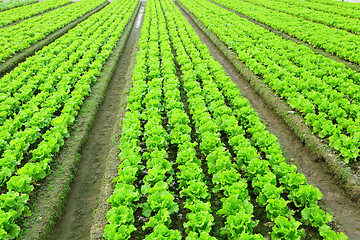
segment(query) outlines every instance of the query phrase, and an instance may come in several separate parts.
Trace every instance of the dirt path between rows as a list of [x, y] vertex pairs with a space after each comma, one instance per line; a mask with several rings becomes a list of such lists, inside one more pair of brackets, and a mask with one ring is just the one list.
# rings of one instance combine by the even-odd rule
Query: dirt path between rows
[[109, 149], [113, 128], [116, 122], [116, 118], [120, 101], [125, 85], [125, 78], [128, 70], [133, 49], [140, 31], [135, 22], [121, 56], [118, 61], [103, 102], [99, 109], [89, 134], [87, 142], [84, 146], [81, 153], [81, 159], [78, 166], [78, 171], [75, 175], [71, 188], [69, 198], [65, 206], [63, 215], [54, 228], [53, 234], [49, 239], [90, 239], [90, 230], [93, 218], [93, 212], [96, 208], [98, 204], [98, 199], [101, 187], [106, 163], [106, 159], [109, 153]]
[[261, 98], [249, 83], [237, 70], [234, 66], [214, 44], [208, 37], [184, 11], [177, 5], [180, 10], [198, 34], [201, 39], [208, 47], [212, 56], [221, 64], [228, 74], [237, 85], [244, 95], [250, 102], [252, 107], [258, 112], [260, 117], [267, 126], [270, 132], [278, 137], [280, 143], [287, 158], [299, 167], [300, 171], [305, 175], [309, 183], [319, 188], [323, 194], [323, 201], [327, 210], [334, 213], [343, 224], [344, 231], [348, 234], [349, 239], [360, 239], [360, 209], [358, 205], [350, 200], [347, 195], [338, 182], [331, 174], [325, 162], [320, 160], [318, 156], [313, 153], [310, 148], [306, 147], [299, 138], [282, 119], [274, 112], [272, 108], [267, 105], [266, 101]]

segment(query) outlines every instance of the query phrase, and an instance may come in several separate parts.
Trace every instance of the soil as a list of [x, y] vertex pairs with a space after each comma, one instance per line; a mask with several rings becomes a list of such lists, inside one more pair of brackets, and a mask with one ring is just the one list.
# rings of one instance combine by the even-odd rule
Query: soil
[[141, 4], [134, 26], [130, 33], [129, 38], [125, 46], [126, 50], [124, 51], [131, 51], [131, 60], [127, 59], [123, 60], [123, 64], [128, 63], [128, 72], [125, 77], [124, 72], [117, 74], [116, 72], [113, 77], [117, 76], [118, 79], [125, 78], [126, 83], [121, 97], [117, 118], [117, 122], [114, 127], [111, 139], [111, 148], [108, 156], [106, 160], [106, 167], [101, 190], [101, 194], [99, 195], [98, 206], [96, 210], [91, 229], [90, 239], [104, 239], [103, 234], [104, 228], [107, 223], [106, 216], [107, 211], [111, 208], [107, 201], [108, 197], [112, 195], [115, 185], [112, 181], [118, 174], [118, 167], [120, 163], [119, 154], [118, 142], [121, 136], [121, 130], [122, 122], [126, 112], [126, 101], [131, 85], [132, 74], [136, 59], [136, 54], [138, 50], [138, 45], [135, 44], [140, 36], [140, 30], [142, 25], [145, 6], [145, 4]]
[[134, 26], [124, 47], [124, 50], [119, 59], [114, 73], [110, 82], [103, 102], [99, 109], [91, 129], [89, 133], [87, 142], [83, 147], [77, 173], [75, 174], [70, 193], [69, 198], [65, 206], [63, 215], [56, 225], [52, 234], [51, 239], [89, 239], [93, 218], [93, 212], [98, 205], [98, 200], [103, 181], [106, 162], [109, 152], [113, 130], [117, 120], [117, 115], [121, 97], [126, 83], [125, 79], [131, 59], [133, 47], [137, 40], [139, 29]]
[[209, 49], [211, 54], [223, 67], [232, 80], [236, 83], [243, 94], [249, 101], [252, 107], [258, 112], [260, 117], [267, 126], [267, 127], [272, 134], [276, 135], [288, 160], [299, 167], [299, 171], [305, 175], [309, 183], [319, 188], [323, 194], [324, 208], [337, 216], [339, 222], [342, 222], [344, 230], [348, 235], [350, 239], [360, 239], [360, 209], [359, 205], [350, 200], [348, 196], [339, 183], [337, 178], [334, 178], [325, 162], [320, 159], [309, 147], [305, 146], [299, 138], [284, 121], [281, 117], [276, 114], [272, 108], [268, 106], [265, 100], [259, 96], [255, 89], [250, 84], [237, 70], [234, 66], [214, 44], [208, 37], [184, 11], [177, 4], [180, 10], [198, 34], [202, 41], [206, 44]]
[[337, 56], [334, 54], [329, 53], [324, 50], [307, 43], [304, 42], [281, 31], [275, 29], [267, 25], [257, 21], [247, 16], [237, 12], [222, 5], [212, 1], [213, 0], [208, 0], [208, 1], [236, 14], [241, 18], [245, 18], [249, 21], [261, 27], [266, 29], [271, 32], [283, 38], [283, 39], [293, 41], [294, 43], [303, 45], [307, 47], [316, 53], [333, 60], [345, 64], [345, 66], [354, 70], [358, 72], [360, 72], [360, 65], [357, 64], [349, 61]]

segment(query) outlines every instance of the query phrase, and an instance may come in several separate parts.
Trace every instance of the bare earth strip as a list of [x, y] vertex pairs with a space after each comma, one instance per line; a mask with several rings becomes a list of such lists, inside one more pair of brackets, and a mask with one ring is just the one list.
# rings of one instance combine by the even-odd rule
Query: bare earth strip
[[[120, 57], [114, 67], [112, 77], [107, 88], [104, 100], [99, 109], [95, 118], [86, 143], [83, 147], [81, 153], [81, 159], [78, 166], [78, 170], [70, 187], [70, 193], [64, 209], [64, 213], [55, 226], [54, 231], [50, 239], [89, 239], [91, 226], [93, 221], [93, 211], [97, 208], [99, 196], [103, 182], [102, 182], [111, 143], [111, 136], [117, 121], [118, 110], [126, 84], [126, 75], [131, 61], [132, 51], [137, 40], [138, 30], [133, 21], [127, 30], [130, 37], [122, 38], [123, 42], [123, 50]], [[133, 16], [134, 20], [138, 12], [138, 7]]]
[[117, 100], [118, 105], [117, 114], [117, 121], [114, 125], [111, 139], [109, 155], [107, 156], [106, 163], [106, 167], [101, 190], [98, 201], [98, 206], [95, 211], [93, 223], [91, 228], [90, 239], [103, 239], [103, 233], [106, 223], [107, 225], [106, 214], [110, 207], [110, 206], [107, 202], [108, 197], [112, 195], [115, 185], [111, 180], [118, 175], [118, 165], [120, 164], [120, 160], [118, 156], [119, 152], [118, 146], [121, 135], [121, 126], [126, 110], [126, 100], [131, 86], [132, 72], [135, 65], [135, 60], [138, 49], [137, 42], [140, 36], [140, 30], [142, 25], [145, 6], [144, 1], [141, 5], [134, 27], [125, 46], [125, 49], [119, 61], [120, 66], [116, 70], [113, 76], [113, 81], [120, 81], [125, 85], [121, 92], [122, 94], [121, 98]]

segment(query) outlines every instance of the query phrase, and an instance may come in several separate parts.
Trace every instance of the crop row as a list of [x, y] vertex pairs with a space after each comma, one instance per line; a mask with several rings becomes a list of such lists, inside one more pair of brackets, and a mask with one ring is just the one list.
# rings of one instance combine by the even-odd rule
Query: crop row
[[[306, 232], [302, 226], [310, 226], [318, 229], [320, 235], [327, 239], [346, 239], [345, 234], [333, 232], [326, 224], [333, 218], [318, 207], [317, 202], [322, 196], [319, 190], [308, 184], [305, 177], [296, 171], [296, 167], [287, 164], [276, 138], [268, 132], [246, 99], [242, 98], [236, 86], [226, 74], [219, 63], [212, 59], [208, 51], [172, 1], [154, 1], [148, 1], [133, 78], [133, 87], [128, 98], [127, 112], [123, 122], [120, 144], [120, 157], [122, 162], [119, 167], [119, 176], [113, 180], [117, 183], [114, 193], [107, 201], [112, 205], [107, 217], [110, 224], [105, 227], [105, 239], [130, 239], [136, 228], [134, 212], [138, 207], [142, 208], [143, 215], [151, 218], [142, 228], [153, 227], [153, 232], [144, 238], [149, 239], [165, 237], [169, 239], [182, 239], [178, 232], [168, 229], [173, 211], [168, 211], [174, 206], [166, 182], [173, 183], [172, 170], [166, 152], [169, 143], [177, 148], [176, 161], [179, 171], [175, 176], [179, 186], [180, 195], [189, 211], [186, 216], [187, 220], [184, 224], [188, 239], [211, 239], [214, 217], [210, 213], [214, 209], [213, 200], [209, 200], [209, 192], [213, 192], [219, 197], [221, 204], [219, 211], [215, 213], [225, 219], [222, 233], [232, 239], [264, 239], [262, 235], [252, 233], [258, 222], [254, 217], [254, 207], [248, 191], [256, 195], [256, 203], [264, 209], [269, 220], [273, 224], [271, 235], [272, 239], [298, 239]], [[161, 197], [168, 194], [166, 204], [158, 205], [149, 202]], [[142, 205], [139, 201], [139, 187], [148, 201]], [[197, 158], [194, 147], [198, 144], [202, 159]], [[128, 199], [122, 193], [124, 188], [131, 189]], [[214, 185], [213, 189], [207, 189], [208, 184], [204, 185], [207, 179]], [[141, 149], [143, 141], [146, 146], [146, 153]], [[146, 174], [143, 181], [140, 176], [144, 170]], [[223, 139], [222, 134], [225, 134], [229, 148]], [[194, 122], [194, 137], [190, 127]], [[167, 118], [165, 122], [160, 116], [165, 114]], [[157, 182], [149, 186], [149, 179]], [[149, 216], [149, 211], [159, 210]], [[152, 142], [154, 135], [157, 140], [156, 144]], [[202, 171], [202, 167], [208, 169], [207, 173]], [[203, 173], [209, 175], [204, 181]], [[157, 173], [154, 177], [153, 168]], [[164, 211], [159, 217], [159, 211]]]
[[0, 11], [4, 11], [10, 9], [27, 5], [29, 4], [38, 2], [38, 0], [12, 0], [5, 2], [6, 1], [1, 1], [0, 4]]
[[[287, 101], [292, 108], [301, 112], [305, 118], [307, 124], [313, 127], [313, 133], [320, 137], [328, 140], [331, 147], [339, 151], [345, 162], [356, 161], [359, 155], [359, 134], [360, 130], [357, 123], [360, 119], [359, 112], [359, 74], [332, 60], [316, 54], [307, 48], [284, 39], [240, 17], [213, 4], [209, 5], [195, 3], [188, 6], [192, 9], [201, 5], [208, 12], [207, 16], [194, 12], [197, 17], [225, 43], [237, 53], [239, 59], [243, 62], [256, 74], [262, 76], [265, 82], [278, 94]], [[217, 18], [216, 25], [212, 19]], [[222, 16], [216, 15], [220, 11]]]
[[[91, 86], [97, 79], [103, 66], [119, 39], [137, 4], [135, 0], [128, 1], [115, 1], [107, 7], [80, 24], [68, 33], [40, 51], [35, 56], [30, 58], [19, 66], [20, 70], [16, 69], [0, 80], [3, 84], [9, 76], [18, 74], [24, 68], [33, 74], [20, 82], [13, 82], [18, 89], [8, 93], [6, 99], [12, 99], [13, 105], [12, 114], [6, 117], [2, 123], [2, 145], [0, 162], [1, 180], [2, 191], [0, 196], [1, 230], [1, 237], [7, 239], [15, 239], [21, 229], [16, 224], [19, 218], [29, 214], [27, 202], [36, 182], [46, 177], [50, 172], [50, 164], [54, 155], [59, 151], [65, 140], [69, 135], [68, 128], [74, 121], [83, 102], [90, 92]], [[8, 85], [12, 85], [11, 81]]]
[[[119, 166], [119, 176], [113, 180], [117, 182], [114, 194], [107, 200], [113, 206], [106, 216], [110, 224], [106, 226], [104, 235], [106, 239], [130, 239], [132, 231], [136, 230], [134, 223], [134, 211], [139, 207], [135, 202], [139, 200], [139, 187], [146, 197], [146, 201], [142, 206], [142, 213], [148, 220], [143, 227], [143, 230], [150, 227], [154, 230], [145, 239], [156, 239], [162, 236], [171, 239], [181, 239], [180, 231], [169, 230], [170, 216], [173, 212], [177, 212], [179, 207], [174, 201], [174, 194], [168, 189], [174, 174], [172, 165], [168, 160], [168, 135], [163, 126], [163, 107], [161, 103], [163, 98], [161, 71], [159, 38], [160, 34], [158, 14], [152, 1], [148, 1], [139, 43], [140, 49], [137, 56], [137, 62], [133, 76], [133, 87], [128, 100], [127, 112], [123, 121], [122, 136], [120, 140], [121, 158], [122, 162]], [[143, 186], [136, 184], [139, 173], [144, 171], [147, 173], [143, 179]], [[145, 143], [146, 150], [141, 154], [140, 137]], [[128, 189], [128, 195], [124, 195], [124, 189]], [[146, 77], [148, 71], [154, 73]], [[120, 216], [127, 216], [126, 218]]]
[[303, 41], [325, 50], [330, 53], [336, 54], [340, 57], [355, 63], [360, 63], [360, 47], [358, 43], [360, 40], [360, 36], [348, 32], [348, 31], [332, 28], [328, 26], [303, 19], [289, 14], [276, 11], [251, 3], [243, 1], [216, 0], [215, 2], [222, 4], [242, 14], [258, 21], [278, 30], [282, 31]]
[[346, 17], [337, 14], [327, 13], [299, 6], [294, 5], [290, 3], [281, 2], [284, 0], [267, 1], [261, 0], [245, 0], [247, 1], [266, 8], [285, 13], [302, 18], [315, 22], [341, 29], [357, 34], [360, 34], [360, 19], [356, 19], [351, 17]]
[[359, 9], [360, 11], [360, 7], [358, 3], [345, 2], [341, 1], [324, 0], [305, 0], [311, 2], [320, 3], [333, 6], [337, 6], [349, 8], [354, 9]]
[[[187, 32], [191, 41], [182, 40], [186, 50], [191, 57], [196, 56], [195, 50], [191, 51], [191, 42], [197, 48], [202, 60], [193, 61], [198, 80], [203, 86], [202, 93], [209, 111], [216, 122], [220, 130], [227, 134], [229, 146], [234, 150], [237, 169], [241, 169], [246, 172], [245, 176], [249, 184], [258, 196], [256, 200], [258, 204], [266, 209], [268, 219], [275, 222], [272, 234], [273, 239], [293, 236], [301, 236], [303, 230], [295, 230], [301, 224], [292, 218], [292, 210], [288, 209], [287, 203], [292, 202], [301, 214], [301, 223], [319, 228], [320, 235], [326, 238], [346, 238], [344, 234], [334, 234], [326, 224], [332, 217], [317, 207], [317, 202], [322, 196], [319, 190], [306, 183], [306, 178], [301, 174], [296, 172], [296, 168], [287, 164], [282, 154], [280, 147], [275, 136], [269, 133], [247, 101], [241, 97], [237, 87], [225, 73], [219, 64], [213, 60], [193, 29], [187, 23]], [[181, 25], [186, 20], [179, 12], [179, 17], [176, 22]], [[208, 71], [201, 67], [202, 63], [207, 63]], [[287, 195], [287, 202], [282, 198], [282, 194]], [[230, 106], [225, 107], [228, 101]], [[233, 116], [238, 119], [234, 122]], [[248, 134], [252, 137], [247, 138]]]
[[[148, 194], [148, 201], [143, 206], [142, 212], [145, 217], [149, 217], [149, 211], [158, 210], [156, 214], [150, 218], [143, 228], [154, 227], [154, 232], [145, 238], [150, 239], [161, 236], [173, 239], [181, 239], [179, 232], [169, 231], [166, 226], [170, 221], [171, 207], [178, 209], [172, 202], [173, 198], [167, 191], [167, 185], [162, 177], [168, 172], [172, 172], [171, 165], [164, 159], [166, 155], [167, 141], [177, 147], [176, 162], [180, 170], [177, 175], [181, 190], [179, 195], [186, 198], [185, 207], [190, 211], [187, 215], [188, 222], [184, 224], [188, 235], [187, 239], [214, 239], [209, 236], [214, 218], [210, 212], [209, 194], [206, 187], [200, 161], [196, 156], [196, 152], [194, 148], [197, 144], [191, 142], [191, 130], [189, 117], [184, 111], [184, 105], [181, 101], [179, 80], [177, 76], [169, 39], [163, 14], [158, 1], [152, 2], [148, 1], [147, 8], [141, 39], [149, 38], [150, 42], [140, 41], [140, 51], [137, 57], [137, 65], [134, 72], [134, 86], [128, 99], [128, 111], [124, 120], [123, 133], [120, 143], [122, 164], [119, 169], [119, 177], [115, 179], [117, 185], [114, 194], [108, 201], [113, 205], [108, 214], [108, 219], [110, 223], [105, 230], [105, 238], [110, 239], [127, 239], [132, 236], [121, 235], [128, 222], [113, 222], [114, 219], [118, 220], [116, 211], [121, 205], [126, 206], [130, 203], [117, 201], [123, 194], [119, 189], [123, 188], [124, 176], [129, 175], [124, 167], [128, 165], [131, 158], [127, 153], [135, 147], [129, 143], [134, 142], [138, 148], [140, 143], [133, 141], [135, 136], [138, 140], [142, 131], [133, 131], [140, 128], [140, 120], [129, 120], [137, 115], [146, 121], [144, 134], [147, 150], [142, 156], [147, 163], [147, 174], [144, 178], [144, 184], [141, 188], [143, 194]], [[160, 115], [165, 109], [168, 120], [168, 133], [160, 126], [162, 119]], [[162, 209], [155, 209], [154, 200], [161, 199], [168, 195], [168, 201], [162, 200]], [[134, 161], [133, 179], [132, 185], [136, 178], [137, 171], [141, 170]], [[147, 58], [145, 58], [144, 49], [150, 49]], [[143, 66], [147, 63], [143, 59], [149, 59], [148, 66]], [[172, 28], [173, 34], [177, 34], [176, 29]], [[152, 125], [152, 132], [147, 131]], [[134, 153], [138, 156], [139, 149]], [[174, 19], [169, 24], [174, 25]], [[238, 186], [243, 187], [243, 181]], [[145, 32], [149, 28], [151, 32]], [[163, 97], [163, 103], [159, 102]], [[155, 130], [156, 135], [152, 135]], [[167, 178], [167, 182], [172, 181]], [[161, 63], [159, 58], [161, 54]]]
[[22, 7], [9, 10], [5, 12], [0, 12], [0, 27], [7, 25], [20, 20], [25, 19], [30, 17], [44, 12], [67, 4], [71, 2], [71, 0], [63, 0], [59, 1], [53, 0], [49, 0], [51, 1], [46, 1], [37, 3]]
[[214, 240], [210, 235], [212, 228], [214, 218], [211, 212], [210, 193], [211, 189], [207, 188], [205, 176], [202, 166], [201, 160], [197, 157], [195, 148], [198, 144], [191, 136], [192, 129], [190, 126], [190, 119], [185, 110], [184, 104], [181, 100], [180, 88], [181, 84], [179, 79], [176, 75], [176, 67], [172, 51], [171, 42], [172, 38], [171, 30], [176, 38], [176, 20], [170, 17], [173, 13], [171, 9], [161, 8], [160, 1], [156, 0], [156, 5], [160, 19], [160, 26], [162, 30], [160, 33], [161, 38], [160, 42], [162, 61], [164, 76], [164, 105], [168, 119], [168, 129], [170, 141], [177, 149], [177, 156], [176, 161], [179, 171], [177, 174], [177, 179], [179, 183], [180, 193], [180, 197], [185, 198], [185, 204], [184, 208], [189, 211], [186, 215], [187, 222], [183, 224], [189, 240], [202, 239]]
[[3, 62], [14, 54], [28, 48], [33, 44], [44, 38], [51, 33], [61, 28], [84, 15], [86, 13], [94, 9], [104, 3], [104, 0], [90, 0], [86, 1], [79, 1], [75, 3], [52, 11], [43, 15], [34, 17], [26, 20], [15, 25], [0, 29], [0, 62]]
[[[224, 228], [220, 230], [222, 234], [226, 235], [231, 239], [239, 238], [244, 239], [248, 238], [263, 239], [261, 235], [253, 234], [253, 229], [257, 224], [257, 220], [254, 220], [253, 208], [247, 188], [248, 186], [246, 181], [237, 170], [237, 166], [232, 161], [230, 153], [221, 139], [221, 130], [212, 115], [214, 109], [221, 106], [216, 104], [209, 106], [207, 104], [207, 100], [212, 99], [217, 100], [219, 96], [215, 93], [208, 95], [207, 88], [214, 87], [211, 76], [207, 76], [205, 71], [206, 67], [205, 62], [209, 59], [201, 59], [193, 43], [189, 41], [189, 37], [185, 26], [181, 25], [181, 21], [186, 20], [180, 18], [180, 13], [173, 4], [166, 3], [168, 13], [173, 13], [168, 18], [170, 36], [176, 53], [176, 58], [182, 73], [181, 77], [182, 81], [182, 85], [186, 93], [189, 111], [195, 124], [196, 131], [198, 135], [200, 151], [205, 157], [203, 164], [207, 167], [209, 176], [214, 186], [211, 190], [218, 196], [221, 202], [220, 209], [215, 213], [225, 219]], [[228, 124], [236, 121], [234, 116], [230, 116], [226, 114], [218, 118], [218, 122], [226, 120], [223, 125], [223, 129], [235, 127]], [[232, 129], [234, 134], [241, 134], [241, 127], [238, 126]], [[211, 91], [218, 90], [213, 88]]]
[[141, 187], [141, 193], [146, 196], [146, 201], [142, 206], [142, 215], [149, 219], [142, 228], [144, 230], [151, 227], [154, 230], [145, 238], [150, 239], [157, 239], [162, 236], [171, 239], [181, 239], [181, 235], [179, 231], [170, 229], [171, 219], [172, 214], [179, 211], [179, 206], [175, 201], [175, 193], [169, 188], [172, 185], [174, 172], [173, 164], [169, 160], [169, 148], [170, 140], [163, 122], [163, 117], [164, 107], [162, 103], [164, 98], [163, 93], [163, 84], [165, 76], [163, 71], [165, 63], [161, 60], [167, 57], [161, 49], [161, 40], [159, 39], [163, 30], [158, 10], [151, 2], [148, 3], [154, 7], [149, 8], [151, 16], [151, 25], [149, 31], [149, 38], [148, 71], [151, 73], [146, 80], [147, 87], [147, 91], [141, 102], [143, 106], [143, 112], [141, 119], [144, 123], [144, 132], [143, 139], [146, 149], [142, 156], [146, 166], [146, 174], [143, 179]]
[[[90, 69], [94, 68], [110, 51], [101, 46], [104, 44], [105, 39], [100, 39], [94, 42], [97, 37], [104, 35], [105, 27], [114, 27], [113, 21], [117, 16], [111, 12], [108, 14], [97, 15], [90, 20], [83, 23], [63, 37], [46, 47], [6, 76], [1, 79], [2, 86], [5, 88], [1, 90], [2, 95], [3, 119], [1, 128], [2, 132], [1, 137], [1, 174], [0, 181], [2, 185], [13, 173], [17, 169], [14, 167], [20, 163], [29, 147], [42, 137], [38, 133], [45, 130], [51, 125], [53, 120], [68, 100], [67, 96], [74, 87], [75, 81]], [[24, 68], [28, 74], [17, 75], [23, 72]], [[98, 21], [101, 16], [104, 20]], [[96, 56], [98, 60], [94, 61]], [[95, 64], [92, 68], [89, 66]], [[40, 65], [42, 68], [40, 72]]]
[[321, 3], [314, 2], [310, 2], [305, 0], [295, 1], [297, 0], [281, 0], [279, 1], [284, 2], [303, 7], [319, 11], [326, 12], [343, 16], [348, 17], [352, 17], [356, 19], [360, 19], [360, 14], [358, 10], [352, 8], [348, 8], [340, 6], [333, 6]]

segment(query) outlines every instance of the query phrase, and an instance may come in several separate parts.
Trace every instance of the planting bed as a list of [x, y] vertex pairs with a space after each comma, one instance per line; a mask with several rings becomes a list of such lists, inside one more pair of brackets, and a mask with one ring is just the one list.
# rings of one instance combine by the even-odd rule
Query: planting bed
[[[356, 48], [348, 47], [339, 54], [340, 41], [333, 41], [331, 46], [301, 37], [322, 27], [327, 38], [331, 31], [339, 31], [342, 37], [355, 42], [358, 35], [357, 17], [351, 4], [333, 4], [327, 0], [270, 0], [236, 0], [143, 0], [82, 0], [75, 3], [50, 0], [1, 12], [0, 20], [9, 25], [0, 29], [4, 50], [0, 51], [0, 148], [0, 239], [299, 239], [356, 239], [360, 237], [360, 186], [359, 181], [360, 127], [360, 76]], [[307, 29], [290, 25], [290, 18], [309, 25]], [[274, 21], [269, 12], [282, 16], [284, 21]], [[333, 11], [337, 6], [345, 10], [341, 15]]]
[[0, 4], [0, 11], [3, 11], [27, 5], [38, 2], [38, 0], [14, 0], [10, 1], [1, 1]]
[[69, 0], [57, 1], [52, 0], [41, 3], [39, 3], [26, 6], [19, 8], [15, 8], [11, 10], [3, 12], [0, 12], [0, 27], [6, 26], [14, 22], [34, 16], [42, 13], [65, 5], [71, 3], [71, 1]]
[[[240, 96], [238, 90], [218, 64], [210, 56], [206, 47], [202, 44], [190, 25], [186, 24], [181, 14], [171, 1], [148, 1], [133, 80], [133, 87], [128, 98], [127, 112], [123, 120], [122, 135], [119, 146], [121, 163], [114, 193], [109, 199], [112, 206], [107, 215], [110, 224], [105, 227], [105, 239], [142, 238], [151, 239], [163, 236], [172, 239], [180, 239], [184, 237], [191, 239], [210, 239], [212, 235], [218, 238], [262, 238], [258, 233], [275, 238], [316, 238], [328, 234], [341, 239], [344, 235], [326, 232], [329, 228], [324, 225], [306, 219], [304, 207], [310, 212], [323, 211], [313, 204], [318, 200], [309, 200], [308, 206], [300, 204], [293, 197], [291, 188], [284, 182], [288, 177], [279, 174], [277, 165], [284, 167], [297, 176], [304, 176], [288, 165], [274, 136], [269, 134], [247, 101]], [[306, 192], [312, 197], [316, 196], [316, 189], [298, 179], [293, 181], [299, 184], [295, 189], [307, 188]], [[283, 204], [282, 213], [270, 214], [273, 201]], [[278, 189], [268, 196], [267, 187]], [[267, 183], [258, 183], [266, 179]], [[255, 171], [251, 173], [253, 166]]]

